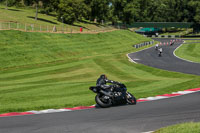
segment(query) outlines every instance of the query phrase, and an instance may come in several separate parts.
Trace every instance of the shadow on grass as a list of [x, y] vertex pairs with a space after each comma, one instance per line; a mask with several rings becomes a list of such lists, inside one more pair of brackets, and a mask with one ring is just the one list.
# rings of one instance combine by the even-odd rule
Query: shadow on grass
[[8, 9], [8, 10], [13, 11], [17, 11], [24, 12], [22, 10], [14, 9]]
[[57, 17], [56, 14], [47, 14], [48, 16]]
[[85, 20], [80, 20], [78, 21], [86, 24], [90, 24], [95, 25], [99, 27], [101, 26], [101, 24], [92, 22], [84, 21]]
[[48, 13], [41, 11], [38, 12], [42, 14], [43, 14], [54, 17], [58, 17], [57, 16], [56, 14]]
[[9, 9], [4, 8], [0, 8], [1, 9], [3, 9], [13, 11], [17, 11], [24, 12], [21, 10], [15, 9], [11, 9], [7, 8]]
[[[50, 23], [54, 24], [58, 24], [57, 23], [52, 21], [41, 18], [37, 18], [37, 20], [38, 20]], [[29, 16], [26, 17], [30, 18], [35, 19], [35, 17]]]
[[[94, 25], [98, 27], [101, 27], [102, 25], [98, 23], [91, 22], [82, 20], [78, 20], [77, 24], [78, 23], [81, 23]], [[73, 26], [80, 27], [84, 28], [89, 30], [89, 28], [76, 24], [72, 24]]]
[[73, 26], [80, 27], [81, 29], [81, 27], [85, 29], [88, 29], [89, 31], [89, 28], [82, 26], [74, 24], [71, 25]]

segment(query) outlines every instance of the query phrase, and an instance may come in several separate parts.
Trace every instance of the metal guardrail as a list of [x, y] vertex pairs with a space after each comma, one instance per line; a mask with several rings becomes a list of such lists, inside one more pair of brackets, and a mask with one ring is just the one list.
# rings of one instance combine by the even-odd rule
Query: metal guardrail
[[155, 37], [160, 38], [180, 38], [182, 36], [180, 35], [152, 35], [147, 37], [157, 38]]
[[133, 47], [138, 48], [145, 46], [150, 45], [154, 43], [154, 41], [150, 41], [148, 42], [144, 42], [139, 44], [133, 45]]
[[129, 27], [145, 27], [149, 28], [149, 27], [164, 28], [168, 28], [172, 27], [177, 28], [193, 28], [194, 23], [188, 22], [135, 22], [129, 25], [126, 26]]

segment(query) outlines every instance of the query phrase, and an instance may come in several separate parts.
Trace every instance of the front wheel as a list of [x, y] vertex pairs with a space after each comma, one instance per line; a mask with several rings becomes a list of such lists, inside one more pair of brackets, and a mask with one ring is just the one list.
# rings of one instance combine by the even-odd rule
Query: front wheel
[[111, 100], [108, 96], [97, 94], [95, 98], [96, 103], [101, 107], [103, 108], [110, 107], [112, 104]]
[[128, 91], [126, 94], [126, 100], [128, 104], [135, 105], [137, 102], [136, 98], [130, 93]]

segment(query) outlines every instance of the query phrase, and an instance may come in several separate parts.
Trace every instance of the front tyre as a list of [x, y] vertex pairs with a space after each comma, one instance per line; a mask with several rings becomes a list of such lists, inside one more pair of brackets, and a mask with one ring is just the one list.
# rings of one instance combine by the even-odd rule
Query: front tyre
[[96, 103], [101, 107], [104, 108], [110, 107], [112, 104], [111, 99], [104, 95], [97, 94], [95, 98]]
[[126, 100], [128, 104], [135, 105], [137, 102], [136, 98], [130, 93], [128, 92], [126, 92]]

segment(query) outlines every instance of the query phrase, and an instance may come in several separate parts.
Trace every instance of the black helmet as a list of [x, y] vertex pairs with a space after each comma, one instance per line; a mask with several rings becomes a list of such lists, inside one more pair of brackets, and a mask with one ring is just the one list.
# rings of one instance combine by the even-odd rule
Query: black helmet
[[103, 73], [100, 77], [100, 78], [105, 79], [107, 79], [107, 76], [104, 74]]

